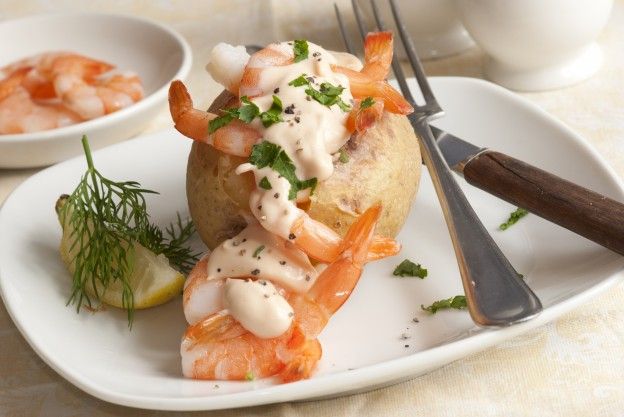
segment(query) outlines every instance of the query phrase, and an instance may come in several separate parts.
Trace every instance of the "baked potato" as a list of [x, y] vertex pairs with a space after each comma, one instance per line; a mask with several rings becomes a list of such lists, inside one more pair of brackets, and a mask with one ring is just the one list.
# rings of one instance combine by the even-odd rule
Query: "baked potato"
[[[383, 205], [383, 214], [378, 224], [376, 234], [395, 238], [404, 223], [419, 185], [421, 165], [421, 159], [418, 141], [406, 117], [384, 112], [382, 119], [362, 135], [353, 135], [345, 147], [348, 161], [344, 162], [336, 161], [333, 176], [318, 185], [305, 209], [311, 217], [324, 223], [343, 236], [356, 217], [373, 204], [380, 201]], [[190, 213], [200, 237], [209, 248], [213, 249], [225, 239], [233, 237], [245, 227], [247, 218], [252, 216], [248, 206], [250, 193], [255, 186], [252, 173], [236, 175], [234, 170], [247, 159], [224, 154], [206, 143], [194, 142], [188, 158], [186, 188]], [[236, 99], [231, 93], [224, 91], [211, 105], [209, 112], [216, 113], [221, 109], [233, 105]]]

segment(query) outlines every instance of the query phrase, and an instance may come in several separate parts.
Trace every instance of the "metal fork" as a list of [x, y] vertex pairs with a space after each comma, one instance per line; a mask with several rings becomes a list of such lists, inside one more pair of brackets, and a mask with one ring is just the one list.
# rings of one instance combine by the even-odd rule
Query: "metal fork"
[[[541, 302], [521, 278], [493, 240], [473, 210], [452, 174], [440, 151], [428, 124], [430, 120], [443, 115], [443, 111], [439, 105], [430, 87], [412, 42], [399, 16], [399, 12], [394, 0], [390, 0], [392, 13], [413, 71], [425, 101], [425, 105], [417, 105], [408, 86], [405, 76], [395, 53], [392, 63], [392, 67], [403, 95], [416, 110], [408, 117], [420, 141], [421, 152], [436, 191], [449, 231], [455, 252], [470, 314], [475, 323], [482, 326], [505, 326], [532, 318], [542, 310]], [[364, 39], [367, 32], [366, 23], [357, 0], [352, 0], [352, 6], [362, 39]], [[334, 4], [337, 19], [348, 52], [355, 53], [338, 6]], [[386, 30], [381, 18], [376, 0], [370, 0], [377, 27], [371, 30]]]

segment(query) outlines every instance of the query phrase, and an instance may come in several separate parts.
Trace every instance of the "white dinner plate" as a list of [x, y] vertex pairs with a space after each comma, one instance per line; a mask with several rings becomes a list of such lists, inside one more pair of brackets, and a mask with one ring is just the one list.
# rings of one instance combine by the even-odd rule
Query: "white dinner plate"
[[[624, 258], [531, 214], [503, 233], [496, 228], [515, 207], [461, 182], [466, 194], [484, 223], [518, 271], [524, 275], [545, 306], [543, 313], [531, 321], [495, 331], [476, 328], [465, 311], [442, 311], [431, 317], [419, 307], [463, 292], [450, 240], [428, 174], [423, 175], [421, 187], [407, 223], [398, 238], [405, 247], [399, 256], [368, 265], [354, 293], [321, 334], [323, 356], [316, 374], [309, 380], [280, 385], [271, 380], [229, 382], [199, 381], [182, 378], [178, 345], [185, 326], [180, 300], [137, 314], [132, 330], [128, 330], [125, 313], [111, 308], [95, 314], [84, 311], [78, 315], [73, 307], [66, 307], [71, 281], [57, 251], [61, 232], [53, 208], [59, 194], [72, 191], [85, 168], [84, 158], [76, 158], [49, 168], [25, 181], [7, 200], [0, 214], [0, 284], [6, 308], [31, 347], [59, 374], [88, 393], [107, 401], [135, 407], [175, 410], [220, 409], [286, 401], [313, 399], [369, 390], [414, 377], [546, 323], [617, 282], [624, 264]], [[448, 115], [436, 124], [474, 143], [500, 150], [619, 200], [624, 196], [622, 184], [607, 165], [583, 139], [527, 101], [493, 84], [468, 78], [432, 78], [433, 88]], [[185, 170], [190, 141], [170, 129], [102, 149], [94, 154], [95, 164], [104, 175], [118, 179], [132, 179], [162, 193], [149, 199], [153, 219], [163, 225], [174, 219], [177, 211], [187, 213], [185, 193]], [[405, 257], [421, 263], [430, 271], [426, 279], [392, 277], [392, 269]]]

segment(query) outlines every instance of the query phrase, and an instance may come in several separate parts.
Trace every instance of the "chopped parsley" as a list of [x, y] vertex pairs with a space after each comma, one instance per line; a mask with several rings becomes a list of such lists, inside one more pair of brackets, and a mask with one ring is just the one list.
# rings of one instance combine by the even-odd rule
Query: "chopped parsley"
[[418, 277], [424, 279], [427, 275], [428, 271], [419, 264], [417, 264], [407, 259], [406, 259], [397, 266], [393, 272], [393, 275], [397, 276], [406, 277]]
[[258, 258], [258, 256], [265, 248], [265, 246], [263, 245], [261, 245], [255, 250], [252, 256], [254, 258]]
[[253, 381], [255, 378], [255, 376], [252, 371], [247, 371], [245, 375], [245, 380], [249, 381]]
[[308, 58], [308, 44], [306, 40], [295, 40], [294, 43], [293, 47], [294, 55], [294, 61], [295, 63], [299, 62]]
[[261, 113], [259, 108], [255, 103], [251, 102], [247, 96], [241, 97], [242, 106], [238, 108], [231, 108], [222, 110], [223, 115], [217, 117], [209, 122], [209, 128], [208, 130], [211, 135], [215, 131], [237, 119], [250, 124], [256, 117], [260, 117], [264, 127], [268, 127], [274, 123], [283, 121], [280, 115], [282, 111], [282, 101], [275, 95], [273, 95], [273, 102], [269, 110]]
[[222, 111], [224, 114], [215, 118], [215, 119], [209, 121], [209, 125], [208, 130], [210, 134], [214, 133], [217, 130], [233, 121], [233, 120], [238, 118], [238, 109], [226, 109]]
[[264, 141], [259, 144], [253, 146], [249, 160], [248, 161], [259, 168], [270, 167], [282, 176], [290, 183], [289, 200], [295, 199], [299, 191], [309, 188], [313, 192], [317, 184], [317, 178], [313, 178], [305, 180], [299, 180], [295, 173], [295, 166], [284, 150], [280, 146], [266, 141]]
[[268, 127], [275, 123], [283, 121], [280, 115], [282, 111], [283, 107], [282, 103], [279, 97], [273, 94], [273, 101], [271, 107], [267, 111], [260, 114], [260, 118], [264, 127]]
[[307, 86], [305, 93], [313, 99], [323, 105], [329, 107], [335, 104], [343, 111], [347, 112], [351, 110], [351, 106], [343, 101], [340, 96], [345, 88], [341, 86], [335, 86], [327, 82], [322, 83], [319, 90], [317, 90], [313, 87], [308, 79], [307, 79], [304, 74], [289, 82], [289, 85], [296, 87]]
[[526, 209], [521, 208], [517, 208], [514, 212], [511, 213], [507, 221], [503, 223], [499, 226], [499, 229], [504, 231], [510, 227], [518, 222], [518, 221], [529, 213]]
[[420, 305], [422, 309], [434, 315], [438, 310], [449, 309], [457, 309], [459, 310], [467, 308], [466, 297], [463, 295], [456, 295], [456, 296], [446, 299], [439, 300], [434, 302], [429, 306], [425, 307], [424, 305]]
[[309, 81], [307, 80], [305, 76], [307, 74], [303, 74], [288, 83], [289, 86], [300, 87], [300, 86], [309, 85]]
[[374, 99], [371, 97], [366, 97], [365, 99], [361, 101], [360, 105], [360, 109], [362, 110], [370, 107], [374, 105], [375, 103]]
[[339, 161], [342, 163], [347, 163], [349, 160], [349, 156], [344, 148], [341, 148], [339, 152], [340, 152]]
[[247, 96], [241, 97], [241, 101], [244, 105], [238, 109], [238, 118], [242, 121], [246, 123], [250, 123], [255, 117], [259, 116], [260, 112], [259, 107], [255, 103], [251, 102]]
[[272, 189], [272, 186], [270, 182], [266, 176], [260, 180], [259, 185], [262, 188], [266, 190], [268, 190]]

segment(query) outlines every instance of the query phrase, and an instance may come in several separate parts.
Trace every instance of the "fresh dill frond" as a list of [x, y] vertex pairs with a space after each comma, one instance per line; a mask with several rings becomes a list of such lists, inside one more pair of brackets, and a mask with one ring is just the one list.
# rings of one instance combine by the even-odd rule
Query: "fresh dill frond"
[[166, 230], [166, 235], [156, 226], [150, 222], [144, 195], [159, 193], [141, 187], [137, 181], [113, 181], [104, 177], [95, 167], [93, 161], [87, 137], [83, 135], [82, 142], [87, 162], [87, 169], [75, 190], [57, 208], [63, 229], [70, 228], [70, 260], [75, 266], [72, 283], [72, 290], [67, 304], [75, 304], [78, 313], [83, 305], [93, 308], [93, 301], [99, 301], [102, 293], [112, 282], [120, 282], [122, 286], [122, 306], [127, 311], [129, 326], [131, 326], [134, 312], [134, 296], [129, 280], [133, 267], [135, 242], [142, 245], [156, 254], [164, 254], [169, 260], [171, 266], [185, 273], [199, 257], [184, 245], [194, 231], [192, 223], [183, 224], [178, 213], [177, 224], [172, 224]]

